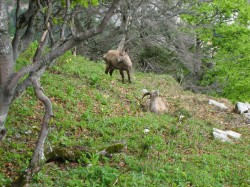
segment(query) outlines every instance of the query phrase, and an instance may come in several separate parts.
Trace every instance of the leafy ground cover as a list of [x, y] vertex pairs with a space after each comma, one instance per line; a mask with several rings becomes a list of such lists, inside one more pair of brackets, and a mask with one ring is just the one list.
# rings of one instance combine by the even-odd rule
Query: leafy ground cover
[[[55, 117], [50, 122], [50, 132], [46, 144], [47, 151], [57, 145], [66, 146], [85, 146], [93, 150], [93, 154], [87, 156], [83, 154], [77, 163], [67, 162], [48, 162], [34, 178], [32, 186], [146, 186], [250, 186], [250, 139], [249, 126], [245, 126], [241, 116], [232, 112], [234, 105], [224, 98], [216, 98], [216, 100], [225, 103], [231, 111], [221, 112], [207, 104], [209, 96], [184, 91], [171, 77], [166, 75], [146, 74], [134, 71], [132, 84], [120, 82], [120, 74], [116, 71], [112, 78], [104, 74], [104, 62], [92, 62], [79, 56], [73, 57], [68, 53], [57, 61], [58, 65], [43, 76], [42, 83], [45, 93], [51, 98]], [[39, 130], [43, 112], [43, 105], [35, 98], [33, 89], [29, 89], [18, 98], [11, 107], [7, 123], [8, 133], [3, 146], [0, 146], [0, 182], [2, 186], [7, 185], [18, 176], [19, 172], [25, 169], [29, 162]], [[169, 109], [168, 114], [159, 116], [140, 110], [141, 89], [159, 90], [163, 98], [168, 101]], [[242, 134], [242, 139], [233, 143], [223, 143], [213, 138], [212, 131], [213, 127], [233, 130]], [[110, 158], [101, 157], [94, 152], [116, 142], [126, 142], [126, 146], [121, 153], [115, 154]], [[145, 128], [149, 129], [149, 133], [144, 133]]]

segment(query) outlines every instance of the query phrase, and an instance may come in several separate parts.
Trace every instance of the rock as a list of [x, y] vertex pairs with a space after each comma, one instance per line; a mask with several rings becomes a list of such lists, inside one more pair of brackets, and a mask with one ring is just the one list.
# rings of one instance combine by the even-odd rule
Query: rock
[[213, 105], [217, 107], [223, 111], [224, 111], [228, 110], [228, 106], [227, 108], [223, 103], [220, 103], [214, 100], [210, 99], [209, 100], [209, 104]]
[[148, 90], [147, 89], [143, 89], [140, 91], [144, 94], [148, 92]]
[[250, 104], [248, 103], [237, 102], [235, 106], [235, 112], [241, 114], [245, 113], [249, 113], [250, 111]]
[[232, 142], [233, 140], [232, 138], [236, 139], [240, 139], [241, 135], [241, 134], [230, 130], [226, 131], [221, 130], [216, 128], [213, 128], [213, 134], [216, 140], [217, 139], [218, 139], [222, 141], [223, 142]]
[[221, 140], [223, 142], [232, 142], [230, 138], [228, 138], [226, 134], [216, 132], [215, 130], [213, 133], [213, 134], [215, 138], [216, 139]]
[[240, 139], [241, 135], [241, 134], [230, 130], [229, 131], [225, 131], [227, 135], [227, 136], [232, 137], [236, 139]]
[[250, 124], [250, 119], [245, 122], [248, 124]]
[[248, 119], [246, 120], [249, 121], [250, 121], [250, 113], [243, 113], [244, 118]]

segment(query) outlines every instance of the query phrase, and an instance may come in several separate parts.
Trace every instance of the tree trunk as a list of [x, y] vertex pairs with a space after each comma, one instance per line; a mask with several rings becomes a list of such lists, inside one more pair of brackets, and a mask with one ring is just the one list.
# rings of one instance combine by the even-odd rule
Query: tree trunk
[[202, 54], [201, 47], [201, 41], [197, 35], [196, 40], [196, 47], [195, 56], [194, 67], [194, 71], [196, 78], [198, 78], [199, 79], [202, 73], [201, 70], [201, 64], [202, 66], [201, 57], [201, 52]]
[[7, 88], [8, 82], [10, 78], [13, 73], [13, 68], [14, 64], [13, 59], [13, 52], [10, 39], [8, 33], [8, 16], [6, 2], [2, 0], [0, 0], [0, 26], [1, 24], [0, 31], [0, 140], [2, 140], [6, 134], [6, 130], [4, 126], [8, 112], [9, 106], [11, 102], [13, 94], [13, 89]]
[[131, 23], [132, 18], [131, 17], [130, 12], [130, 8], [128, 3], [126, 8], [123, 9], [125, 9], [123, 14], [122, 15], [122, 20], [123, 34], [122, 38], [118, 46], [117, 50], [122, 52], [125, 51], [125, 47], [124, 47], [126, 42], [128, 39], [128, 35], [129, 27]]
[[34, 174], [38, 172], [46, 161], [46, 159], [44, 155], [44, 144], [47, 137], [48, 131], [48, 126], [50, 118], [53, 116], [52, 110], [52, 106], [51, 102], [47, 96], [43, 93], [42, 88], [40, 85], [39, 76], [37, 77], [32, 78], [32, 84], [34, 88], [37, 98], [44, 104], [45, 108], [45, 112], [42, 123], [41, 128], [40, 134], [38, 140], [36, 144], [35, 150], [33, 154], [32, 159], [30, 163], [28, 168], [27, 168], [19, 179], [12, 184], [12, 186], [28, 186]]

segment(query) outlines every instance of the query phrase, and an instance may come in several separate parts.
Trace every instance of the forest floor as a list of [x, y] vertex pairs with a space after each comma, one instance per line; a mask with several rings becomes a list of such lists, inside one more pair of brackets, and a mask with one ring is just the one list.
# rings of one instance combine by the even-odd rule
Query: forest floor
[[[67, 53], [64, 57], [60, 58], [56, 67], [51, 68], [43, 77], [41, 81], [45, 92], [52, 101], [55, 117], [50, 120], [50, 131], [46, 144], [46, 151], [56, 146], [86, 146], [94, 152], [90, 155], [84, 155], [76, 162], [48, 162], [39, 173], [35, 175], [32, 184], [34, 186], [250, 186], [250, 127], [245, 123], [242, 116], [233, 112], [234, 104], [223, 98], [214, 98], [210, 96], [185, 91], [171, 76], [148, 73], [133, 72], [132, 84], [121, 82], [120, 74], [116, 70], [112, 78], [104, 73], [105, 66], [103, 62], [92, 62], [80, 57], [73, 57]], [[11, 107], [7, 122], [8, 134], [4, 142], [4, 146], [0, 145], [0, 185], [5, 186], [10, 184], [28, 165], [39, 132], [41, 120], [43, 116], [43, 105], [34, 97], [34, 91], [30, 88], [14, 102]], [[168, 114], [158, 115], [142, 111], [140, 105], [142, 94], [141, 89], [154, 90], [159, 90], [162, 97], [168, 104]], [[228, 143], [215, 140], [212, 133], [214, 128], [225, 130], [232, 130], [242, 134], [241, 139]], [[120, 153], [114, 154], [111, 158], [101, 157], [97, 152], [103, 148], [118, 142], [126, 142], [124, 148]], [[223, 103], [230, 109], [227, 111], [221, 111], [208, 103], [210, 98]], [[146, 128], [149, 132], [145, 133]]]

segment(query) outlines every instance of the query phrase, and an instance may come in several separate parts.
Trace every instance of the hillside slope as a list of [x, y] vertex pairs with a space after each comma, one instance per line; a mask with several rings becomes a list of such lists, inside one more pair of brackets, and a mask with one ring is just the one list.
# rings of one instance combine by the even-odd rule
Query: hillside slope
[[[183, 90], [174, 79], [167, 75], [145, 74], [134, 71], [133, 75], [132, 84], [120, 82], [120, 74], [116, 71], [112, 78], [104, 73], [104, 62], [92, 62], [80, 57], [74, 57], [67, 54], [58, 61], [58, 66], [51, 69], [42, 79], [42, 83], [45, 93], [53, 100], [54, 117], [51, 121], [50, 132], [46, 147], [82, 145], [94, 150], [99, 150], [103, 147], [118, 142], [126, 142], [126, 146], [121, 153], [114, 154], [112, 158], [100, 158], [98, 154], [83, 155], [78, 164], [67, 162], [63, 163], [51, 162], [45, 165], [42, 171], [34, 177], [34, 186], [246, 186], [250, 185], [250, 173], [249, 152], [250, 138], [249, 127], [244, 126], [241, 116], [230, 111], [222, 113], [207, 103], [210, 96], [195, 94]], [[8, 133], [5, 144], [7, 151], [0, 147], [1, 158], [0, 181], [1, 185], [6, 185], [18, 175], [17, 171], [25, 169], [31, 156], [33, 147], [36, 140], [43, 112], [43, 105], [35, 99], [33, 90], [30, 89], [16, 100], [11, 108], [7, 123]], [[141, 89], [154, 90], [159, 90], [163, 98], [169, 103], [169, 114], [158, 116], [141, 110], [139, 101], [142, 96]], [[233, 143], [223, 143], [214, 139], [211, 132], [214, 127], [222, 129], [228, 129], [236, 131], [242, 134], [242, 139]], [[226, 99], [215, 99], [224, 103], [232, 110], [234, 105]], [[145, 128], [149, 129], [149, 133], [144, 133]], [[82, 165], [83, 162], [89, 166]], [[180, 119], [180, 115], [185, 117]]]

